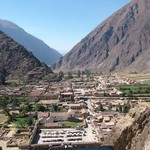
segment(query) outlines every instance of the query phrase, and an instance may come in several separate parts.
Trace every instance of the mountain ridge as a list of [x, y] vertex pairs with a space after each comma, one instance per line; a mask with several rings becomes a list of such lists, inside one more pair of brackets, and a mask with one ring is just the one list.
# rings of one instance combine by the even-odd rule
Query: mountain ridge
[[[51, 66], [54, 71], [61, 70], [82, 70], [87, 69], [98, 72], [111, 72], [115, 71], [120, 72], [133, 72], [131, 71], [140, 72], [150, 72], [150, 67], [149, 63], [142, 61], [142, 56], [146, 60], [148, 56], [143, 53], [148, 53], [150, 44], [150, 26], [149, 28], [150, 20], [150, 2], [146, 0], [141, 1], [139, 0], [133, 0], [122, 8], [117, 11], [94, 29], [85, 37], [78, 43], [61, 59], [56, 63]], [[137, 61], [137, 57], [144, 66], [145, 62], [147, 67], [143, 69], [138, 67]]]
[[3, 20], [0, 19], [0, 30], [4, 32], [6, 34], [12, 38], [20, 44], [24, 46], [27, 50], [33, 52], [34, 55], [41, 61], [49, 65], [53, 63], [61, 57], [62, 55], [58, 52], [52, 48], [51, 48], [45, 43], [43, 41], [28, 33], [23, 29], [19, 27], [19, 26], [12, 22], [11, 21]]
[[39, 80], [51, 73], [53, 73], [51, 69], [46, 65], [45, 64], [40, 62], [32, 53], [27, 51], [24, 47], [16, 42], [11, 38], [1, 31], [0, 32], [0, 68], [4, 68], [6, 71], [6, 75], [8, 79], [19, 79], [20, 77], [24, 78], [25, 81], [30, 81]]

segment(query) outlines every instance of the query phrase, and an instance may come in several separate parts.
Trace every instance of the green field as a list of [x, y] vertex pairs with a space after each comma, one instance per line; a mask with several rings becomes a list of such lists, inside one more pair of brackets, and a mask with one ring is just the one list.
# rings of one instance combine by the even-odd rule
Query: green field
[[143, 81], [143, 83], [150, 86], [150, 78], [149, 80]]
[[12, 120], [12, 123], [18, 128], [22, 128], [26, 126], [27, 126], [27, 118], [16, 118]]
[[71, 122], [67, 121], [62, 123], [64, 126], [68, 126], [72, 127], [81, 126], [82, 124], [82, 122]]
[[123, 92], [123, 93], [128, 95], [133, 94], [145, 94], [150, 93], [150, 87], [147, 83], [147, 86], [146, 84], [144, 85], [140, 85], [136, 86], [138, 85], [126, 86], [127, 85], [116, 86], [117, 89]]

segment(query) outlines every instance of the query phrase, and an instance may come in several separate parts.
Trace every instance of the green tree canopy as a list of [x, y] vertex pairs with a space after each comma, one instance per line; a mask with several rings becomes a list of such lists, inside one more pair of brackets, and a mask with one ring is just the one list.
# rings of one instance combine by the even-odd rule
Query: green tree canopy
[[72, 79], [73, 77], [72, 73], [69, 71], [68, 74], [68, 79]]
[[63, 71], [59, 71], [58, 76], [58, 77], [63, 78], [64, 76], [64, 72]]
[[78, 76], [79, 79], [81, 76], [81, 71], [79, 69], [77, 74]]

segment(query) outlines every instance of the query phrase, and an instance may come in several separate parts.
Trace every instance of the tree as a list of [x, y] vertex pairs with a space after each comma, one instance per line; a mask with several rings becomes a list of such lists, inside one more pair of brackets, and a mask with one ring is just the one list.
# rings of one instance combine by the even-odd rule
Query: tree
[[108, 108], [110, 110], [112, 110], [112, 104], [110, 102]]
[[98, 81], [96, 84], [96, 87], [100, 86], [99, 85]]
[[68, 74], [68, 79], [72, 79], [73, 77], [72, 73], [69, 71]]
[[116, 111], [122, 113], [123, 111], [123, 109], [121, 105], [117, 105], [119, 106], [116, 106]]
[[123, 105], [123, 113], [128, 113], [129, 109], [128, 111], [128, 108], [126, 104], [124, 107]]
[[32, 106], [29, 104], [27, 104], [24, 109], [26, 112], [31, 112], [32, 110]]
[[81, 77], [81, 73], [79, 69], [78, 71], [78, 75], [77, 73], [79, 79]]
[[122, 106], [120, 104], [118, 107], [119, 109], [120, 114], [122, 111]]
[[18, 105], [18, 99], [14, 98], [12, 101], [13, 107], [17, 107]]
[[5, 109], [7, 105], [7, 102], [5, 97], [1, 97], [0, 100], [0, 108]]
[[104, 111], [104, 109], [102, 103], [100, 101], [99, 108], [100, 106], [100, 111]]
[[132, 90], [130, 90], [130, 89], [126, 91], [127, 96], [132, 96], [133, 93]]
[[127, 104], [123, 106], [123, 113], [128, 113], [131, 107], [129, 102], [128, 104], [127, 102]]
[[104, 111], [104, 110], [103, 106], [101, 102], [100, 101], [97, 107], [96, 106], [96, 111]]
[[52, 107], [52, 112], [57, 112], [58, 110], [58, 105], [57, 104], [53, 104]]
[[0, 71], [0, 85], [4, 85], [5, 83], [6, 74], [6, 70], [3, 68], [1, 68]]
[[62, 79], [64, 76], [64, 75], [63, 71], [59, 71], [58, 76], [58, 77]]
[[31, 118], [27, 118], [27, 125], [29, 126], [33, 125], [33, 119]]
[[26, 112], [27, 113], [25, 109], [23, 109], [21, 110], [19, 115], [21, 116], [19, 117], [25, 117]]
[[90, 70], [86, 69], [85, 68], [85, 73], [87, 77], [88, 78], [89, 78], [91, 73], [90, 74]]
[[82, 72], [82, 79], [83, 77], [85, 73], [86, 72], [82, 70], [81, 74]]
[[35, 110], [38, 111], [42, 111], [42, 112], [46, 111], [46, 108], [44, 106], [40, 105], [36, 105]]

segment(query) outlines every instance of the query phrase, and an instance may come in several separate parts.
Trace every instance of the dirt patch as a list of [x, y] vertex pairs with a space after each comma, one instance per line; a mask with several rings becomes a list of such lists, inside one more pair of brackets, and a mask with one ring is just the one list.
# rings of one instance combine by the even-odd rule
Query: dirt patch
[[0, 145], [3, 149], [4, 150], [19, 150], [19, 148], [17, 147], [9, 148], [11, 147], [6, 147], [7, 141], [0, 140]]
[[4, 114], [0, 113], [0, 124], [4, 124], [8, 117]]

